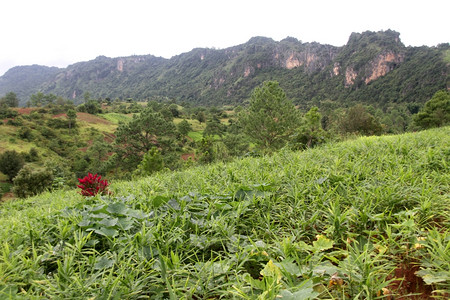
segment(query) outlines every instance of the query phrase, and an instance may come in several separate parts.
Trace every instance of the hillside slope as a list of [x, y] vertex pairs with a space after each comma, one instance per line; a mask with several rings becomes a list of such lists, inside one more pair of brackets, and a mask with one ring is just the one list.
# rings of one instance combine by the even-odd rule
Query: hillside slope
[[[311, 43], [304, 43], [294, 38], [287, 38], [278, 42], [268, 38], [260, 37], [251, 38], [247, 43], [224, 49], [197, 49], [166, 59], [149, 55], [112, 58], [101, 56], [91, 61], [77, 63], [60, 70], [42, 68], [42, 76], [29, 75], [29, 67], [19, 67], [12, 69], [0, 78], [0, 96], [12, 91], [19, 94], [22, 106], [28, 101], [30, 94], [40, 91], [54, 94], [80, 102], [85, 91], [95, 98], [132, 98], [137, 100], [170, 98], [196, 104], [216, 105], [242, 103], [249, 97], [251, 91], [265, 80], [278, 80], [291, 100], [304, 107], [329, 99], [345, 103], [362, 102], [383, 106], [392, 103], [408, 102], [423, 103], [437, 91], [449, 87], [449, 62], [445, 60], [450, 47], [448, 43], [435, 47], [405, 47], [400, 40], [399, 33], [388, 30], [379, 32], [352, 33], [347, 44], [341, 47]], [[27, 82], [21, 81], [23, 77], [31, 78]]]
[[228, 164], [216, 164], [180, 172], [163, 173], [129, 182], [114, 182], [111, 186], [112, 195], [85, 199], [75, 191], [49, 193], [25, 200], [10, 201], [1, 205], [0, 226], [0, 294], [11, 297], [22, 296], [28, 299], [82, 297], [175, 299], [274, 299], [281, 296], [286, 299], [327, 298], [375, 299], [378, 295], [390, 296], [418, 293], [417, 299], [446, 298], [450, 292], [450, 211], [450, 169], [450, 127], [396, 136], [368, 137], [301, 152], [283, 151], [269, 157], [240, 159]]

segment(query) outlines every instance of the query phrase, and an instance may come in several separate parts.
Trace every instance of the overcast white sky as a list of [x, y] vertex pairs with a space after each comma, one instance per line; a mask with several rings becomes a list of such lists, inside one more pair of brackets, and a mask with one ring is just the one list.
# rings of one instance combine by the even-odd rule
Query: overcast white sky
[[338, 46], [344, 45], [352, 32], [375, 31], [391, 29], [400, 32], [400, 38], [405, 45], [419, 46], [423, 45], [432, 46], [450, 41], [450, 0], [409, 1], [397, 0], [311, 0], [307, 1], [281, 0], [208, 0], [128, 0], [124, 1], [108, 0], [0, 0], [0, 76], [13, 66], [36, 64], [63, 67], [76, 62], [90, 60], [100, 55], [111, 57], [150, 54], [169, 58], [197, 47], [224, 48], [244, 43], [254, 36], [266, 36], [278, 41], [288, 36], [307, 42], [315, 41]]

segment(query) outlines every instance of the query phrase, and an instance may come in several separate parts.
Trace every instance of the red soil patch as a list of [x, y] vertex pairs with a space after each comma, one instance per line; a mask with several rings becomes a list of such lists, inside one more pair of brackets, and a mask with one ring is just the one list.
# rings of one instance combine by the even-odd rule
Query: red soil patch
[[97, 116], [86, 113], [79, 113], [81, 112], [77, 113], [77, 118], [80, 120], [90, 123], [102, 124], [109, 125], [113, 124], [113, 123], [105, 119], [101, 118]]
[[37, 109], [35, 108], [15, 108], [15, 109], [19, 114], [23, 114], [27, 115], [31, 113], [33, 111]]
[[52, 118], [56, 118], [65, 117], [67, 118], [67, 115], [64, 113], [61, 114], [53, 115]]
[[10, 192], [6, 192], [8, 193], [3, 194], [2, 199], [0, 199], [0, 202], [5, 202], [7, 201], [15, 198], [14, 193]]
[[187, 154], [182, 154], [181, 157], [184, 161], [188, 160], [190, 158], [193, 160], [195, 160], [195, 154], [193, 153], [185, 153]]
[[403, 264], [399, 265], [395, 270], [395, 278], [399, 278], [389, 285], [389, 290], [393, 291], [396, 296], [395, 299], [398, 300], [405, 300], [410, 299], [414, 300], [427, 299], [434, 299], [432, 296], [432, 286], [426, 285], [422, 278], [417, 276], [415, 273], [419, 270], [419, 266], [415, 264], [411, 263], [407, 265]]

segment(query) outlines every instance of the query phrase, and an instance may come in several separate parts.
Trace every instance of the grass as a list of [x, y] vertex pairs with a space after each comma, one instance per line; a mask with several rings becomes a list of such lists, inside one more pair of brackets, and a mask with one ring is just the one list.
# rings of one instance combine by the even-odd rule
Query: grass
[[202, 140], [203, 138], [203, 132], [198, 132], [192, 131], [188, 133], [188, 137], [189, 137], [193, 140], [197, 142], [198, 141]]
[[107, 120], [117, 125], [121, 122], [127, 122], [132, 119], [131, 115], [128, 115], [116, 113], [104, 113], [106, 114], [101, 114], [102, 117]]
[[[206, 127], [206, 123], [200, 123], [198, 120], [186, 119], [191, 125], [194, 132], [199, 132], [199, 131], [203, 132], [203, 131]], [[184, 120], [181, 118], [176, 118], [175, 117], [174, 122], [176, 125], [182, 121]]]
[[[412, 293], [446, 299], [450, 290], [450, 272], [447, 259], [450, 254], [450, 175], [448, 162], [450, 157], [450, 127], [394, 136], [363, 138], [300, 152], [282, 151], [271, 156], [236, 160], [227, 164], [220, 163], [176, 172], [159, 173], [151, 177], [113, 182], [111, 186], [112, 196], [85, 199], [75, 191], [58, 191], [23, 200], [8, 201], [0, 206], [0, 294], [4, 298], [40, 299], [45, 298], [121, 299], [273, 299], [280, 297], [287, 299], [380, 299]], [[418, 270], [402, 279], [395, 277], [400, 266]], [[415, 278], [421, 284], [412, 289], [411, 278]]]

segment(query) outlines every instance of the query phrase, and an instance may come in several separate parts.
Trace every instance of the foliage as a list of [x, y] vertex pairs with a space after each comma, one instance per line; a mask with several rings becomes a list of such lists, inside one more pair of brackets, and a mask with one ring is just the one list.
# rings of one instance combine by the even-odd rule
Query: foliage
[[94, 100], [89, 100], [86, 102], [78, 106], [77, 109], [80, 112], [85, 112], [91, 114], [97, 114], [102, 112], [102, 110], [98, 102]]
[[221, 122], [215, 115], [212, 119], [207, 121], [205, 130], [203, 132], [203, 136], [213, 136], [218, 135], [216, 136], [222, 137], [223, 136], [226, 129], [224, 125]]
[[14, 194], [21, 198], [25, 198], [39, 194], [47, 190], [51, 190], [53, 181], [53, 175], [51, 171], [47, 169], [38, 169], [34, 168], [29, 165], [25, 165], [18, 173], [14, 180], [13, 179], [14, 186], [13, 190]]
[[[436, 91], [447, 88], [449, 44], [445, 43], [435, 47], [406, 47], [400, 40], [400, 33], [390, 30], [376, 32], [353, 33], [346, 44], [340, 47], [315, 43], [305, 43], [292, 38], [287, 38], [278, 42], [271, 39], [259, 37], [250, 39], [247, 43], [225, 49], [197, 49], [166, 59], [149, 55], [121, 57], [125, 67], [121, 73], [117, 69], [117, 58], [98, 57], [90, 61], [77, 63], [63, 69], [33, 66], [12, 68], [0, 80], [0, 96], [12, 91], [18, 94], [22, 106], [36, 91], [44, 91], [80, 102], [84, 101], [84, 92], [89, 92], [88, 99], [109, 98], [109, 102], [127, 99], [165, 101], [173, 98], [179, 103], [183, 102], [206, 106], [228, 104], [241, 104], [249, 98], [253, 89], [268, 80], [275, 80], [281, 83], [288, 97], [305, 110], [328, 99], [338, 102], [341, 107], [362, 103], [385, 108], [393, 103], [425, 103]], [[388, 56], [393, 57], [380, 65], [388, 74], [366, 83], [367, 79], [377, 72], [378, 58]], [[346, 85], [346, 72], [350, 67], [357, 74], [353, 85]], [[289, 63], [298, 60], [298, 67], [288, 69]]]
[[136, 171], [140, 175], [151, 175], [152, 173], [157, 172], [163, 169], [164, 165], [163, 157], [162, 156], [160, 152], [155, 147], [151, 149], [144, 155], [142, 160], [138, 166]]
[[1, 105], [5, 105], [8, 107], [18, 107], [19, 103], [19, 100], [15, 92], [8, 92], [4, 97], [0, 98], [0, 107]]
[[120, 124], [116, 132], [115, 149], [119, 159], [123, 162], [124, 167], [130, 170], [136, 168], [145, 153], [154, 147], [158, 147], [164, 153], [169, 150], [176, 135], [176, 127], [173, 123], [166, 120], [161, 113], [155, 113], [152, 109], [146, 108], [138, 117], [136, 114], [130, 122]]
[[297, 130], [291, 138], [290, 144], [293, 149], [301, 149], [310, 148], [321, 144], [325, 142], [326, 132], [322, 129], [321, 124], [321, 115], [318, 111], [318, 107], [312, 107], [305, 115], [303, 119], [303, 123]]
[[17, 111], [13, 110], [5, 103], [0, 103], [0, 119], [9, 118], [14, 118], [18, 115]]
[[47, 105], [52, 104], [56, 101], [57, 97], [56, 95], [52, 94], [45, 94], [41, 92], [37, 92], [39, 93], [33, 94], [30, 97], [30, 105], [36, 107], [46, 106]]
[[14, 178], [25, 164], [23, 156], [14, 150], [8, 150], [1, 154], [0, 155], [0, 170], [3, 174], [7, 175], [10, 181], [12, 182]]
[[191, 130], [192, 132], [192, 125], [185, 119], [184, 119], [179, 123], [177, 125], [177, 129], [182, 136], [187, 136], [187, 135]]
[[75, 110], [71, 109], [70, 108], [67, 112], [67, 117], [69, 120], [69, 130], [76, 125], [76, 121], [77, 115]]
[[109, 193], [107, 188], [109, 184], [106, 180], [101, 180], [102, 176], [97, 174], [93, 175], [92, 173], [88, 173], [88, 175], [83, 178], [77, 178], [80, 184], [76, 186], [81, 189], [81, 195], [86, 196], [94, 196], [98, 194], [102, 195], [107, 194]]
[[280, 88], [278, 82], [270, 81], [265, 83], [260, 87], [255, 88], [250, 100], [249, 107], [239, 115], [239, 121], [242, 126], [245, 133], [256, 143], [260, 146], [266, 149], [278, 149], [284, 146], [289, 136], [293, 134], [299, 124], [299, 114], [292, 102], [288, 100], [282, 88]]
[[[423, 288], [414, 291], [420, 299], [430, 295], [445, 300], [448, 283], [449, 201], [448, 196], [448, 154], [450, 128], [445, 127], [417, 133], [380, 137], [366, 137], [295, 152], [285, 149], [270, 156], [242, 159], [192, 168], [177, 172], [162, 172], [128, 182], [116, 181], [109, 186], [116, 197], [93, 197], [88, 200], [72, 190], [44, 193], [36, 197], [2, 203], [0, 219], [0, 298], [59, 299], [63, 298], [186, 299], [387, 299], [408, 297], [417, 285]], [[401, 265], [409, 270], [408, 276], [398, 275]]]
[[424, 106], [418, 114], [414, 116], [414, 121], [416, 125], [425, 128], [439, 127], [444, 126], [450, 124], [450, 92], [442, 90], [435, 93], [431, 99], [426, 102]]
[[[72, 212], [78, 213], [82, 216], [82, 220], [77, 224], [84, 232], [88, 233], [92, 232], [96, 234], [99, 241], [103, 237], [109, 238], [114, 237], [120, 234], [123, 234], [132, 230], [136, 231], [140, 225], [139, 223], [143, 221], [148, 216], [140, 211], [132, 209], [122, 202], [119, 201], [106, 204], [90, 206], [84, 206], [80, 212], [76, 210]], [[98, 240], [92, 240], [94, 245]], [[97, 263], [95, 267], [99, 267], [99, 263]]]
[[358, 133], [364, 135], [378, 135], [382, 133], [382, 127], [380, 123], [373, 115], [368, 112], [365, 107], [360, 104], [357, 104], [349, 109], [341, 120], [339, 126], [343, 133]]

